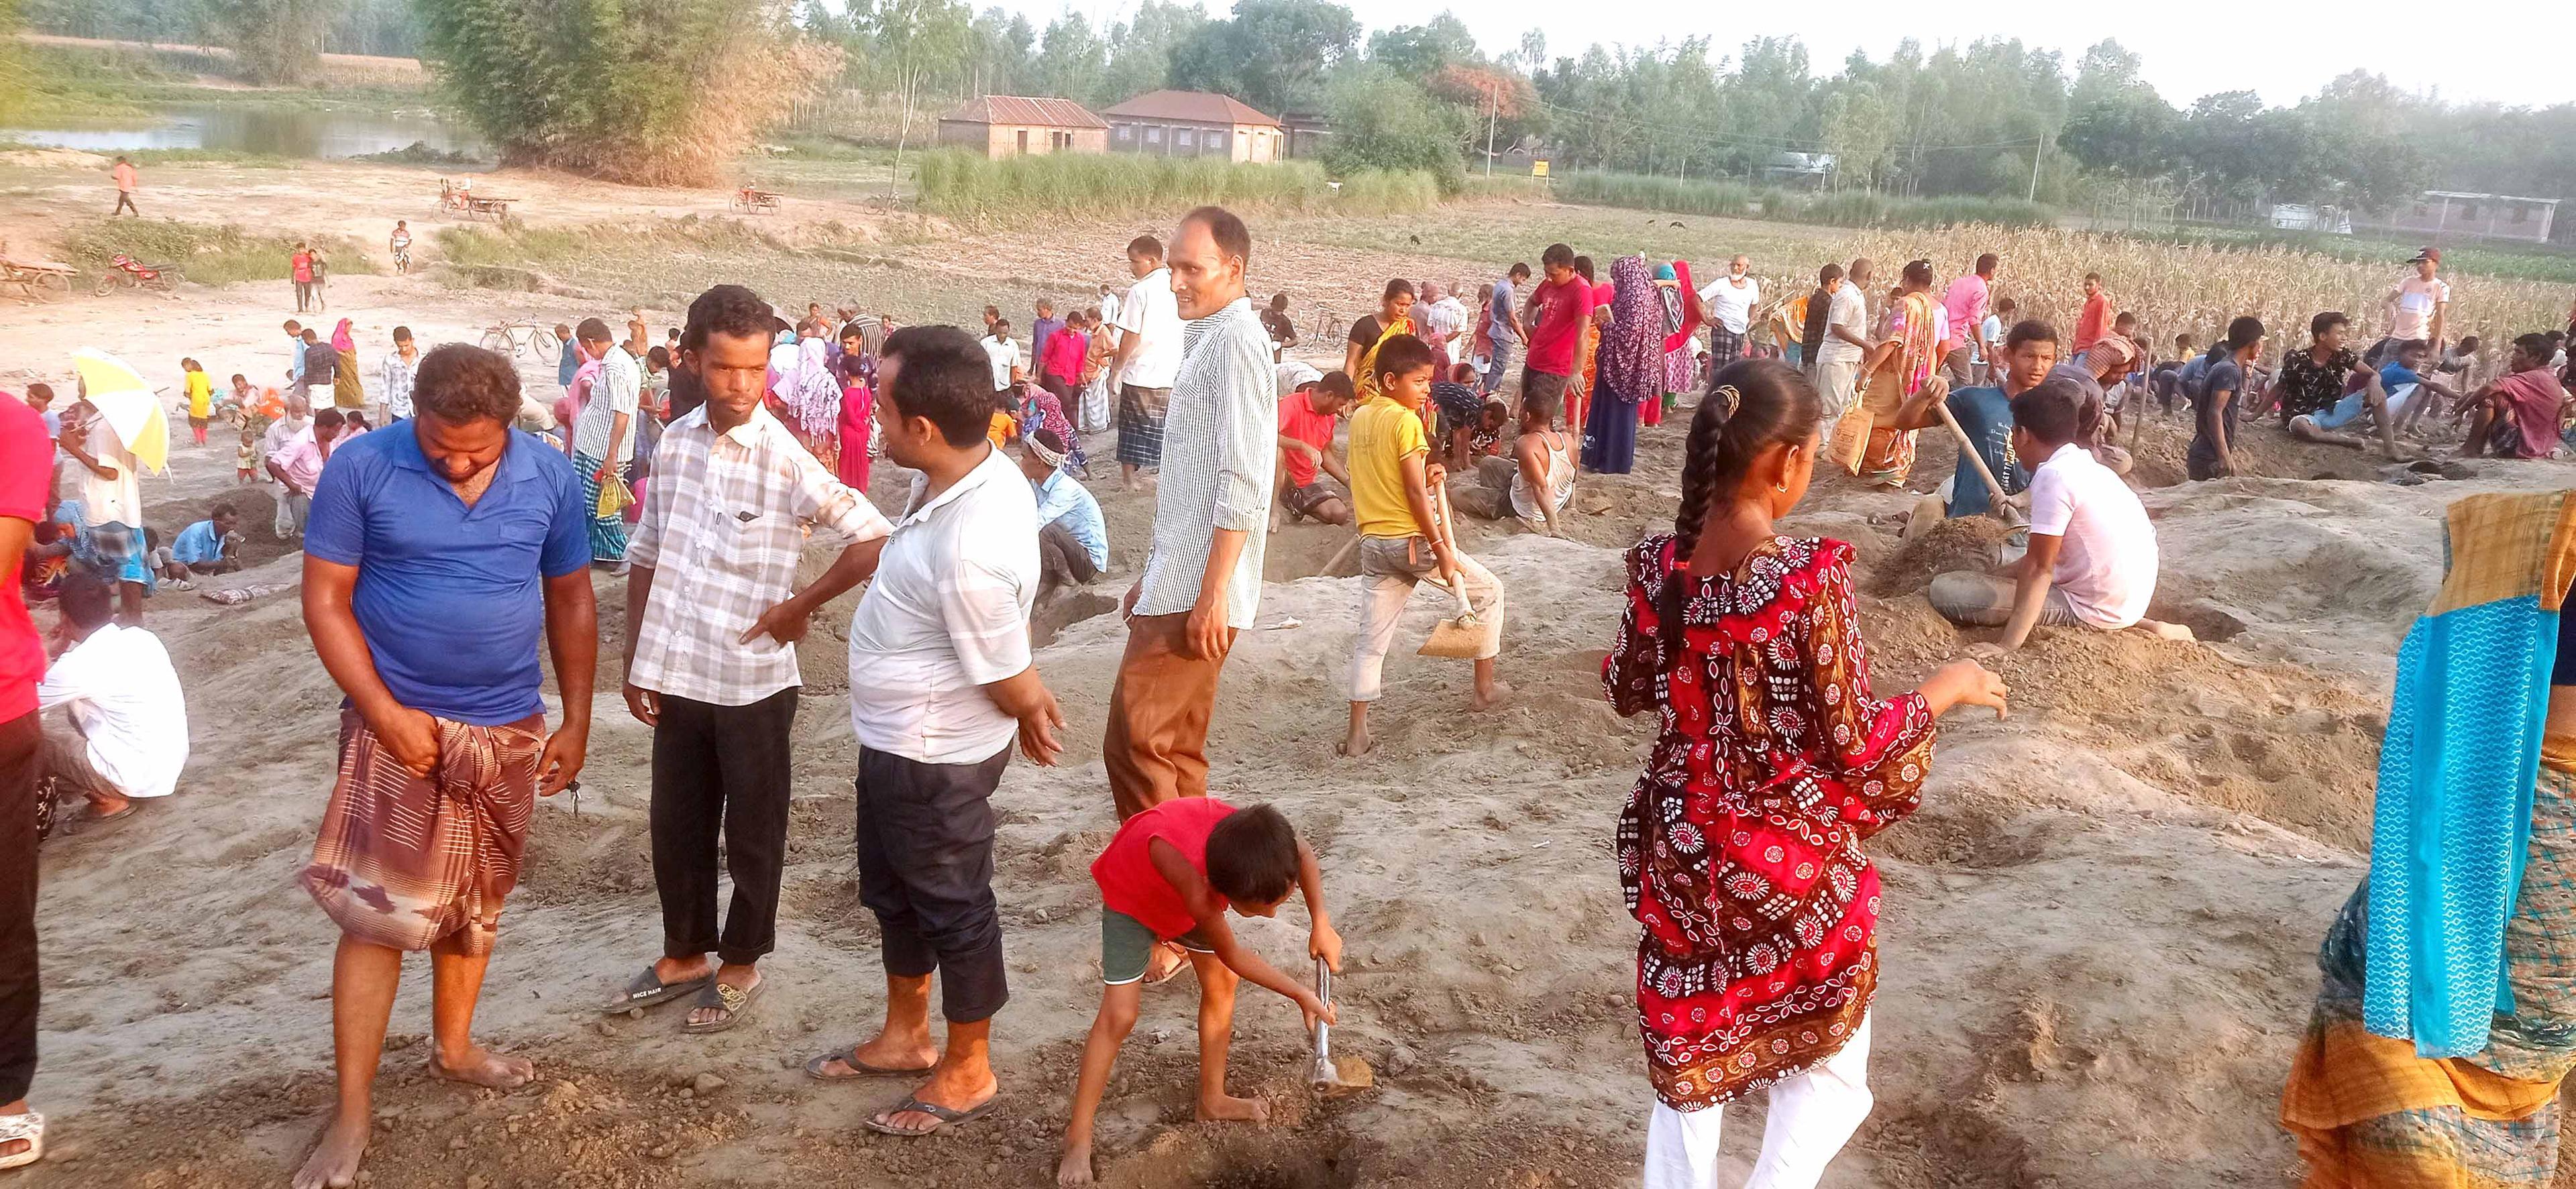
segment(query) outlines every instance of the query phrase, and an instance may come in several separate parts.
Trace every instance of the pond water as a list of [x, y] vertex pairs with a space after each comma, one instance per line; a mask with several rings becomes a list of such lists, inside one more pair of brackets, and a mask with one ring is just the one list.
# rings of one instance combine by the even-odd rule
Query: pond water
[[436, 150], [481, 156], [484, 149], [471, 133], [426, 110], [389, 113], [282, 107], [262, 104], [180, 105], [126, 121], [111, 120], [84, 127], [0, 128], [0, 137], [30, 144], [96, 152], [166, 149], [211, 149], [300, 158], [344, 158], [402, 149], [418, 142]]

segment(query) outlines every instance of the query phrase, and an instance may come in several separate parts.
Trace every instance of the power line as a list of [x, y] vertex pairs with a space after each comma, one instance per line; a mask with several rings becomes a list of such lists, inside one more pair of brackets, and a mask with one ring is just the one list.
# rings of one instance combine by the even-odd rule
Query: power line
[[[1611, 116], [1568, 107], [1540, 98], [1537, 104], [1552, 111], [1605, 123], [1656, 129], [1689, 136], [1701, 141], [1819, 153], [1831, 153], [1831, 146], [1794, 139], [1722, 133], [1624, 116]], [[1969, 144], [1921, 145], [1890, 145], [1891, 149], [1943, 151], [1995, 148], [2025, 148], [2043, 144], [2047, 137], [2043, 134], [2027, 138]]]

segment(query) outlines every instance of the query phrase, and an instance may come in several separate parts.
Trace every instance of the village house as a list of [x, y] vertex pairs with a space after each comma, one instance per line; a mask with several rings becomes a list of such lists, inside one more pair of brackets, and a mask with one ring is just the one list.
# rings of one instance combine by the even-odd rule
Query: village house
[[1107, 150], [1109, 125], [1077, 103], [1063, 99], [995, 95], [975, 99], [942, 116], [938, 122], [937, 143], [975, 149], [990, 159], [1058, 153], [1101, 153]]
[[1110, 125], [1109, 146], [1114, 151], [1167, 156], [1220, 156], [1239, 163], [1274, 163], [1284, 158], [1286, 137], [1280, 121], [1231, 98], [1211, 93], [1159, 90], [1132, 98], [1103, 112]]

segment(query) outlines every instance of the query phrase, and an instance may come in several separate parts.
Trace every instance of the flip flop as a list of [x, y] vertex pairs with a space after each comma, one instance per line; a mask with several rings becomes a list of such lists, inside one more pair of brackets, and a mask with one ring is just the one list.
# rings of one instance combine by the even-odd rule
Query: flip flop
[[655, 974], [652, 966], [648, 965], [626, 985], [620, 995], [602, 1006], [602, 1014], [619, 1014], [633, 1009], [653, 1007], [697, 992], [712, 980], [712, 974], [668, 984], [661, 982]]
[[1178, 955], [1180, 961], [1157, 976], [1150, 974], [1151, 958], [1149, 954], [1149, 972], [1143, 983], [1149, 987], [1163, 985], [1192, 970], [1192, 965], [1187, 951], [1171, 942], [1159, 942], [1155, 953], [1168, 952]]
[[[811, 1079], [827, 1083], [880, 1077], [919, 1076], [927, 1073], [936, 1066], [904, 1069], [881, 1067], [858, 1060], [855, 1045], [848, 1048], [832, 1051], [810, 1059], [804, 1066], [805, 1073]], [[841, 1074], [824, 1073], [824, 1066], [835, 1060], [840, 1060], [855, 1072]]]
[[[0, 1156], [0, 1170], [14, 1169], [34, 1164], [43, 1158], [44, 1150], [45, 1115], [31, 1111], [19, 1114], [0, 1115], [0, 1145], [23, 1140], [30, 1145], [25, 1151]], [[924, 1110], [934, 1109], [923, 1105]]]
[[765, 989], [766, 983], [765, 978], [746, 990], [717, 981], [710, 981], [691, 1001], [691, 1008], [711, 1007], [721, 1009], [725, 1014], [718, 1020], [706, 1023], [684, 1022], [682, 1031], [687, 1034], [704, 1035], [726, 1031], [736, 1025]]
[[[915, 1097], [909, 1097], [903, 1102], [862, 1120], [864, 1125], [879, 1133], [909, 1138], [923, 1137], [970, 1122], [992, 1111], [1000, 1103], [998, 1094], [975, 1107], [960, 1111], [925, 1102]], [[937, 1122], [934, 1126], [920, 1129], [901, 1128], [879, 1120], [907, 1112], [916, 1112], [931, 1115]]]
[[141, 800], [129, 798], [123, 808], [111, 813], [101, 814], [94, 812], [87, 818], [92, 825], [119, 821], [134, 814], [141, 806]]

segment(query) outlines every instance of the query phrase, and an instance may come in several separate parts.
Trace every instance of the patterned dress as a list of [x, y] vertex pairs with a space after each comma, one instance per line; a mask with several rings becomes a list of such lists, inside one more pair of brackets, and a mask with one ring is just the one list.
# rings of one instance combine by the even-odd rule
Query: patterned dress
[[[1881, 702], [1871, 697], [1846, 542], [1777, 536], [1758, 547], [1730, 575], [1712, 579], [1680, 574], [1671, 534], [1656, 534], [1628, 552], [1628, 611], [1603, 673], [1610, 700], [1622, 716], [1657, 710], [1661, 726], [1642, 775], [1619, 820], [1617, 854], [1625, 897], [1644, 930], [1637, 953], [1640, 1024], [1656, 1094], [1682, 1112], [1717, 1106], [1804, 1073], [1840, 1051], [1868, 1009], [1877, 978], [1874, 944], [1880, 882], [1859, 843], [1914, 810], [1933, 746], [1934, 719], [1919, 693]], [[1691, 582], [1678, 602], [1685, 630], [1674, 640], [1662, 620], [1669, 582]]]

